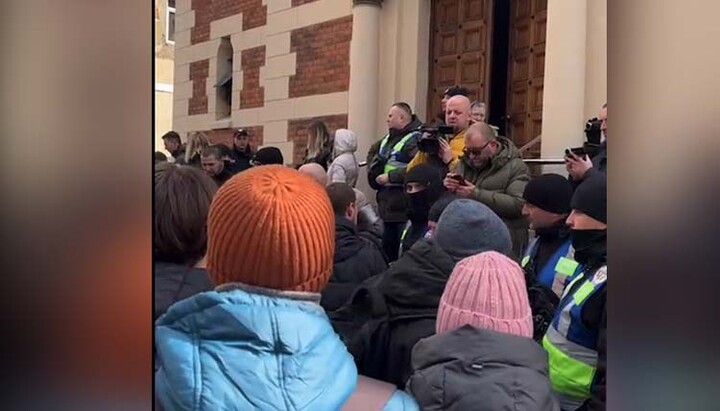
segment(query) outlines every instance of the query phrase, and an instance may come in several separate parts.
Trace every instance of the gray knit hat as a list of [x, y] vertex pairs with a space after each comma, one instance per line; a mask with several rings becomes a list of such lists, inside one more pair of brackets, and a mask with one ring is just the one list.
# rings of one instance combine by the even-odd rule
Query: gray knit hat
[[495, 251], [510, 256], [512, 252], [512, 244], [510, 234], [507, 227], [493, 211], [485, 205], [477, 201], [468, 199], [458, 199], [449, 204], [441, 215], [434, 233], [434, 238], [437, 245], [457, 261], [467, 257], [487, 251]]

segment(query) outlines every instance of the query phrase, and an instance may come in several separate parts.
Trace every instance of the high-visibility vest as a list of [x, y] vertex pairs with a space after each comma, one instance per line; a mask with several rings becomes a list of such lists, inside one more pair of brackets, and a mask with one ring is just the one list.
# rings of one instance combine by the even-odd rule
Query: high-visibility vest
[[[539, 283], [553, 290], [559, 298], [562, 294], [568, 280], [578, 273], [583, 268], [573, 259], [574, 253], [570, 237], [563, 244], [562, 243], [548, 261], [544, 267], [535, 267], [536, 278]], [[525, 255], [521, 261], [521, 266], [526, 269], [534, 259], [539, 245], [539, 238], [535, 238], [531, 242]]]
[[[412, 222], [411, 221], [407, 221], [401, 235], [400, 243], [398, 253], [398, 258], [402, 256], [403, 254], [403, 246], [409, 230], [412, 226]], [[426, 226], [423, 235], [420, 237], [425, 237], [429, 230], [429, 227]]]
[[389, 155], [386, 155], [385, 150], [390, 137], [389, 133], [384, 136], [379, 149], [380, 158], [387, 159], [383, 172], [386, 174], [398, 168], [406, 167], [408, 163], [404, 163], [398, 160], [397, 158], [400, 153], [409, 139], [414, 136], [418, 132], [410, 132], [397, 142], [391, 149]]
[[554, 389], [558, 395], [562, 409], [575, 409], [581, 406], [590, 396], [590, 388], [596, 372], [598, 356], [597, 349], [598, 330], [590, 330], [582, 324], [581, 316], [584, 305], [591, 297], [605, 286], [607, 278], [607, 266], [602, 266], [592, 274], [583, 272], [574, 277], [566, 288], [556, 314], [543, 339], [542, 344], [548, 354], [550, 378]]

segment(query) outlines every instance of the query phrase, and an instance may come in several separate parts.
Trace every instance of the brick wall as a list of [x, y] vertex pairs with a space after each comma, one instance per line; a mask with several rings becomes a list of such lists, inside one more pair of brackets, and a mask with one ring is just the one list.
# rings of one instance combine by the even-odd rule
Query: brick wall
[[[226, 129], [221, 129], [203, 131], [208, 137], [212, 145], [220, 143], [227, 145], [228, 147], [232, 147], [233, 141], [233, 135], [236, 128], [230, 128]], [[263, 126], [258, 126], [256, 127], [244, 127], [250, 133], [250, 141], [251, 145], [254, 150], [259, 146], [263, 144]]]
[[292, 164], [300, 164], [303, 159], [307, 142], [307, 129], [312, 122], [316, 120], [323, 121], [327, 127], [332, 137], [336, 129], [343, 128], [347, 128], [348, 120], [347, 114], [326, 116], [320, 117], [292, 120], [288, 124], [288, 141], [293, 142], [293, 155]]
[[290, 78], [289, 93], [290, 98], [329, 93], [347, 91], [349, 87], [350, 68], [349, 66], [351, 34], [352, 30], [352, 16], [338, 19], [294, 30], [291, 34], [291, 51], [296, 52], [297, 56], [296, 74]]
[[243, 31], [262, 26], [266, 24], [267, 16], [267, 6], [263, 5], [261, 0], [192, 0], [191, 5], [191, 9], [195, 11], [195, 25], [191, 30], [191, 44], [201, 43], [209, 40], [210, 32], [210, 22], [242, 13], [243, 13]]
[[243, 87], [240, 94], [240, 108], [243, 109], [261, 107], [264, 105], [264, 88], [260, 86], [259, 80], [260, 72], [260, 67], [265, 65], [265, 60], [266, 50], [265, 45], [251, 49], [243, 50], [241, 56], [243, 75]]
[[208, 113], [208, 101], [206, 89], [206, 80], [209, 75], [209, 59], [193, 62], [191, 62], [189, 69], [190, 80], [193, 84], [193, 93], [188, 104], [188, 115], [204, 114]]

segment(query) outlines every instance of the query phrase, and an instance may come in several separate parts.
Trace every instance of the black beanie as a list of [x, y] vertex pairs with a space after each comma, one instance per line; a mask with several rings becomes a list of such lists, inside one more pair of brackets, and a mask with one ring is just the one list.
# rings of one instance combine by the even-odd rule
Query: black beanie
[[559, 214], [566, 214], [571, 212], [570, 205], [573, 193], [572, 185], [566, 178], [556, 174], [545, 174], [532, 179], [526, 186], [523, 196], [526, 202], [548, 212]]
[[413, 183], [417, 183], [429, 188], [433, 188], [438, 185], [442, 187], [443, 177], [438, 168], [428, 164], [421, 164], [414, 167], [406, 173], [404, 184]]
[[276, 147], [264, 147], [257, 151], [253, 159], [254, 162], [258, 163], [258, 165], [266, 165], [275, 164], [284, 165], [284, 160], [281, 151]]
[[580, 211], [600, 222], [607, 224], [607, 184], [606, 175], [600, 172], [596, 172], [584, 180], [577, 188], [572, 198], [571, 205], [572, 209]]

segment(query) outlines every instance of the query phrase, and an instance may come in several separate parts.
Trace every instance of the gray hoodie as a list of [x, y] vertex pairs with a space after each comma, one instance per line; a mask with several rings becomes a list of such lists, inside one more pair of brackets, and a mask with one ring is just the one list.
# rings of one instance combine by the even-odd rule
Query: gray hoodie
[[349, 184], [351, 187], [355, 187], [358, 176], [358, 163], [354, 154], [357, 149], [357, 139], [355, 133], [350, 130], [344, 129], [339, 129], [335, 131], [334, 143], [333, 160], [328, 169], [328, 184], [335, 182], [341, 182]]
[[423, 411], [437, 410], [452, 411], [499, 411], [503, 410], [552, 411], [559, 410], [559, 404], [552, 391], [548, 375], [548, 362], [546, 352], [532, 339], [473, 327], [467, 325], [458, 329], [424, 339], [416, 344], [412, 352], [413, 373], [407, 383], [406, 390], [416, 398]]

